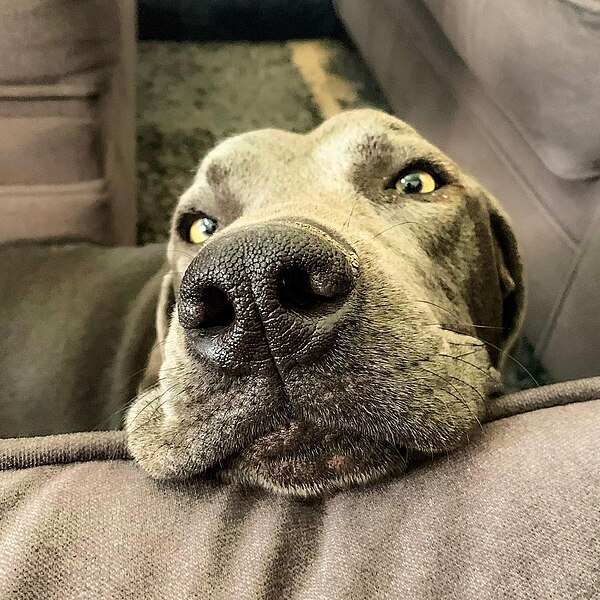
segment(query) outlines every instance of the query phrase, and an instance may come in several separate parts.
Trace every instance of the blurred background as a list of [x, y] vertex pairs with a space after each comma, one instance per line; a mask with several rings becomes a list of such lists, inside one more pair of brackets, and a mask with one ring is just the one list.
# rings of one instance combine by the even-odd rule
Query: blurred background
[[[84, 240], [107, 245], [145, 244], [166, 239], [171, 211], [205, 152], [222, 138], [251, 128], [276, 127], [304, 133], [343, 109], [370, 106], [392, 112], [407, 121], [487, 186], [513, 218], [528, 275], [529, 311], [520, 358], [539, 382], [600, 374], [600, 2], [592, 0], [139, 0], [3, 0], [1, 4], [0, 75], [0, 240]], [[520, 367], [511, 375], [515, 387], [529, 387], [533, 378]]]

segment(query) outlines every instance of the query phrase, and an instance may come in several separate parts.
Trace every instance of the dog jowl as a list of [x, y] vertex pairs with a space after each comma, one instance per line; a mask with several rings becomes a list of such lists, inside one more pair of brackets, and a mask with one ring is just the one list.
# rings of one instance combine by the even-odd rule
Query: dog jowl
[[447, 452], [463, 444], [484, 415], [486, 399], [498, 390], [503, 359], [519, 327], [523, 310], [523, 281], [514, 236], [497, 204], [480, 186], [406, 124], [382, 112], [363, 110], [339, 114], [305, 136], [271, 129], [253, 132], [226, 140], [207, 155], [173, 217], [167, 264], [157, 314], [157, 340], [140, 392], [126, 415], [129, 450], [144, 470], [158, 479], [186, 478], [207, 473], [292, 495], [317, 495], [403, 473], [412, 459]]

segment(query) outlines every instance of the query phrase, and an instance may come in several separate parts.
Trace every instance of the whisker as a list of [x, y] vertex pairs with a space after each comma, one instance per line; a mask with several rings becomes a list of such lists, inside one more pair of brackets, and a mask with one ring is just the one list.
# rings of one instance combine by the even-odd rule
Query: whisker
[[[90, 430], [97, 431], [98, 429], [117, 415], [126, 412], [130, 408], [132, 404], [140, 394], [138, 394], [132, 398], [125, 403], [122, 407], [114, 411], [97, 424]], [[162, 368], [160, 372], [169, 372], [179, 370], [179, 366], [174, 366], [176, 367]], [[126, 384], [130, 382], [135, 376], [140, 374], [145, 370], [145, 366], [144, 369], [139, 370], [130, 377], [125, 381]], [[143, 394], [147, 393], [151, 390], [149, 389], [141, 393]], [[164, 343], [164, 341], [156, 345], [157, 346]]]
[[[470, 326], [477, 328], [490, 329], [501, 330], [505, 330], [505, 327], [497, 326], [482, 325], [478, 324], [470, 323], [458, 322], [457, 320], [457, 325], [465, 326], [469, 327]], [[457, 315], [447, 308], [439, 305], [433, 302], [424, 300], [415, 300], [416, 302], [428, 304], [436, 307], [446, 312], [452, 316], [456, 319], [458, 319]]]
[[456, 346], [461, 346], [474, 347], [476, 348], [475, 352], [478, 349], [484, 349], [484, 345], [482, 341], [477, 342], [479, 343], [471, 342], [458, 342], [447, 340], [446, 343]]
[[[147, 366], [144, 366], [143, 368], [136, 371], [124, 380], [124, 384], [128, 384], [137, 376], [142, 373], [146, 370]], [[149, 355], [156, 349], [163, 345], [165, 345], [167, 341], [165, 338], [163, 341], [157, 342], [149, 349], [148, 354]]]
[[344, 231], [349, 225], [354, 212], [357, 205], [361, 198], [357, 198], [353, 204], [350, 212], [348, 217], [344, 223], [342, 227], [342, 231]]
[[484, 369], [465, 360], [460, 357], [439, 353], [438, 356], [447, 357], [461, 362], [469, 365], [485, 374], [488, 377], [494, 381], [495, 381], [495, 378], [488, 372]]
[[183, 250], [175, 248], [174, 247], [173, 251], [175, 254], [179, 254], [191, 259], [192, 260], [194, 259], [196, 255], [193, 255], [188, 253]]
[[396, 223], [386, 228], [371, 238], [372, 239], [376, 239], [376, 238], [393, 229], [400, 226], [410, 224], [418, 225], [418, 223], [416, 222], [406, 221], [404, 222]]
[[[174, 433], [173, 437], [169, 439], [165, 439], [159, 446], [154, 449], [154, 453], [157, 454], [165, 448], [169, 447], [173, 448], [177, 443], [178, 445], [190, 431], [194, 427], [200, 422], [201, 418], [197, 417], [184, 428]], [[174, 402], [180, 395], [189, 393], [189, 388], [185, 388], [173, 398]], [[186, 453], [190, 446], [188, 442], [186, 449]]]
[[[447, 384], [453, 387], [458, 394], [460, 395], [460, 399], [456, 396], [445, 389], [442, 390], [452, 396], [460, 402], [467, 408], [479, 425], [482, 431], [485, 433], [481, 422], [475, 413], [472, 409], [468, 404], [458, 388], [444, 377], [437, 373], [421, 366], [418, 367], [418, 368], [431, 374], [443, 380]], [[457, 380], [466, 385], [472, 388], [481, 398], [485, 404], [486, 401], [482, 394], [475, 388], [466, 382], [458, 378], [449, 375], [447, 376], [451, 378]]]
[[[215, 407], [207, 414], [200, 414], [195, 416], [190, 423], [187, 423], [185, 427], [181, 428], [178, 432], [176, 431], [170, 439], [165, 439], [155, 450], [155, 454], [167, 447], [173, 448], [179, 445], [186, 435], [202, 421], [210, 421], [213, 416], [223, 409], [228, 410], [232, 408], [232, 401], [230, 400], [229, 405], [224, 407], [222, 406]], [[179, 451], [185, 455], [189, 450], [192, 445], [188, 442], [183, 448], [178, 448]], [[187, 387], [181, 392], [186, 393], [190, 393], [190, 388]]]
[[[504, 355], [511, 360], [521, 368], [532, 380], [538, 388], [541, 385], [538, 381], [528, 369], [519, 361], [509, 353], [504, 351], [500, 348], [492, 343], [488, 341], [478, 338], [481, 342], [495, 349], [502, 355]], [[439, 328], [456, 333], [465, 335], [469, 335], [463, 332], [442, 327]]]
[[466, 356], [470, 356], [474, 354], [478, 351], [481, 350], [485, 350], [485, 347], [482, 345], [475, 345], [474, 343], [475, 349], [464, 353], [458, 356], [457, 358], [462, 358]]
[[[153, 406], [157, 401], [161, 400], [148, 417], [145, 422], [141, 424], [141, 426], [145, 425], [158, 411], [170, 398], [167, 394], [179, 385], [175, 384], [165, 390], [156, 398], [147, 402], [145, 406], [138, 412], [129, 424], [131, 426], [149, 406]], [[128, 432], [129, 435], [133, 434], [141, 427], [139, 426]], [[152, 388], [144, 394], [148, 394], [155, 388]], [[142, 400], [143, 396], [140, 398], [133, 398], [132, 402], [137, 399]]]

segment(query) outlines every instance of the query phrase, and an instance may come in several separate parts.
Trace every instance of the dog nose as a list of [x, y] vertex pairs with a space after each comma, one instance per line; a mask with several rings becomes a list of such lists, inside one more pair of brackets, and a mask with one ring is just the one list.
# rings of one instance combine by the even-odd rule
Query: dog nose
[[179, 320], [184, 330], [188, 347], [198, 355], [226, 369], [249, 372], [276, 367], [281, 370], [295, 363], [316, 359], [333, 346], [340, 331], [346, 326], [358, 300], [355, 291], [359, 267], [355, 252], [348, 244], [321, 228], [308, 222], [296, 223], [271, 222], [250, 228], [243, 228], [214, 239], [200, 250], [187, 269], [183, 277], [177, 301]]

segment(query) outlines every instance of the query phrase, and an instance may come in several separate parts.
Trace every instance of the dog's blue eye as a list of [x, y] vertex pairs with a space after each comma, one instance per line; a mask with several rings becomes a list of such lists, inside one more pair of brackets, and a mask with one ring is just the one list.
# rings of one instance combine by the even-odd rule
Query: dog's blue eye
[[424, 171], [416, 170], [405, 174], [397, 181], [395, 188], [407, 194], [424, 194], [429, 193], [435, 190], [437, 186], [435, 179], [432, 175]]
[[189, 241], [194, 244], [199, 244], [204, 242], [217, 230], [217, 222], [209, 217], [205, 216], [198, 218], [191, 223], [188, 234]]

